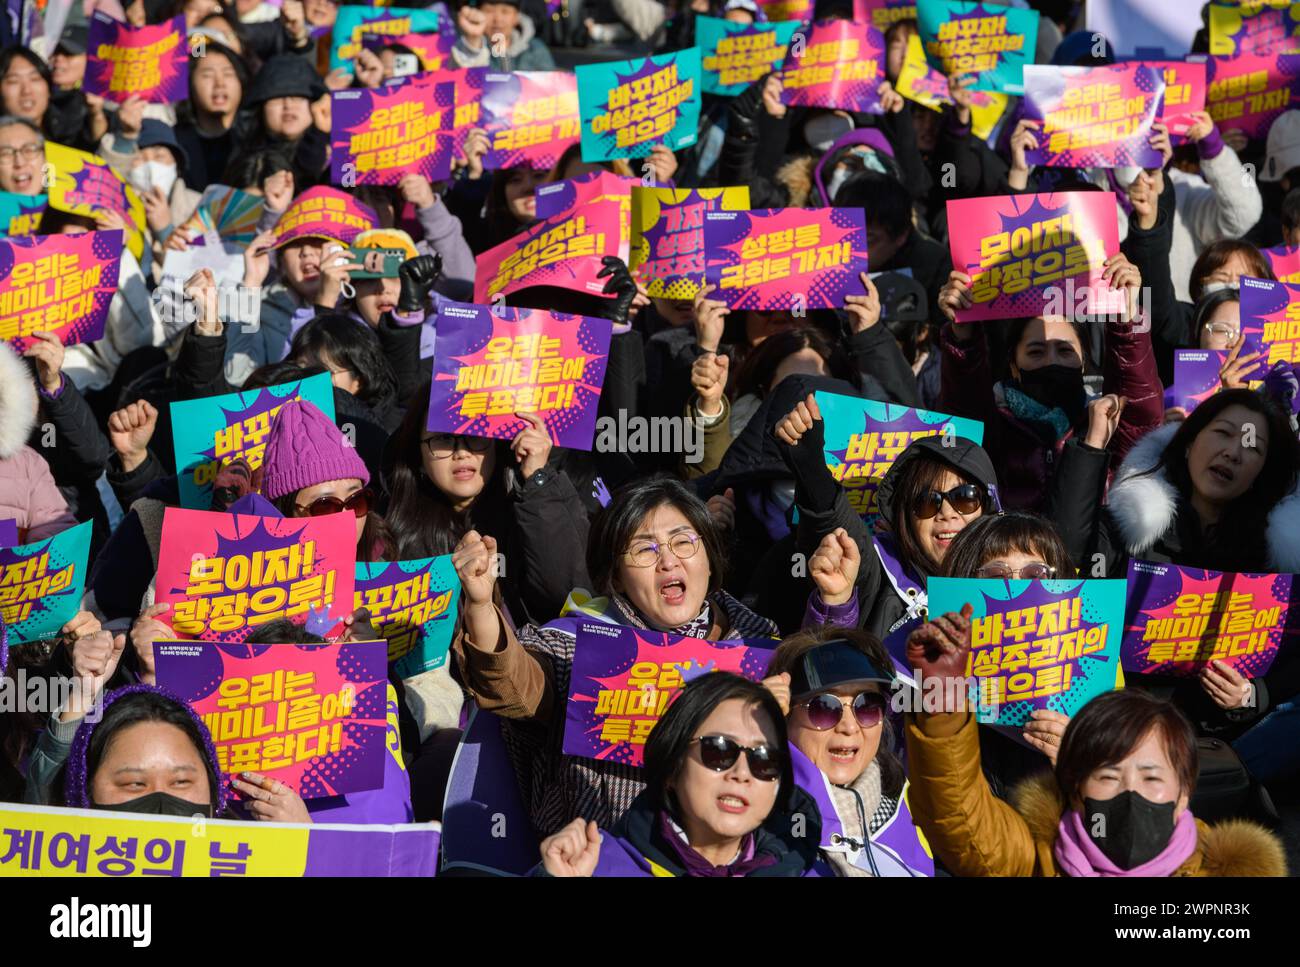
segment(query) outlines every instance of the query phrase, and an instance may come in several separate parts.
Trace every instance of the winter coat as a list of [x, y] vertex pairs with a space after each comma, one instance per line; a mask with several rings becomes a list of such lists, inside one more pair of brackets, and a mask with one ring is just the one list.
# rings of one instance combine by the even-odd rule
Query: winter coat
[[148, 346], [162, 347], [168, 340], [168, 332], [150, 296], [150, 291], [138, 262], [129, 249], [124, 249], [121, 258], [118, 287], [109, 307], [104, 336], [92, 343], [79, 343], [65, 348], [63, 372], [81, 391], [102, 390], [110, 385], [123, 359], [135, 350]]
[[520, 13], [518, 24], [504, 56], [498, 56], [493, 53], [489, 37], [482, 38], [478, 50], [472, 50], [461, 36], [452, 48], [452, 57], [460, 68], [485, 67], [494, 72], [528, 71], [552, 71], [557, 67], [549, 49], [537, 36], [533, 20], [526, 14]]
[[[968, 713], [909, 716], [905, 729], [913, 813], [939, 860], [956, 876], [1060, 876], [1053, 851], [1059, 832], [1059, 822], [1068, 807], [1053, 774], [1046, 773], [1026, 781], [1015, 790], [1010, 803], [994, 798], [982, 776], [976, 725]], [[1249, 821], [1233, 819], [1211, 826], [1197, 819], [1197, 846], [1173, 876], [1286, 876], [1286, 857], [1280, 841], [1271, 832]]]
[[[502, 735], [534, 828], [541, 837], [551, 835], [579, 816], [608, 829], [619, 821], [645, 786], [640, 768], [612, 761], [587, 759], [563, 754], [562, 746], [578, 619], [586, 619], [614, 625], [631, 624], [625, 613], [610, 599], [590, 597], [584, 590], [574, 590], [558, 619], [540, 627], [525, 624], [517, 633], [499, 612], [501, 646], [490, 654], [475, 647], [462, 623], [451, 645], [460, 678], [481, 708], [500, 716]], [[712, 624], [705, 637], [710, 641], [775, 636], [777, 628], [769, 621], [750, 611], [724, 591], [710, 595]]]
[[28, 543], [53, 536], [77, 523], [57, 485], [46, 460], [26, 443], [36, 426], [37, 408], [37, 391], [27, 364], [7, 344], [0, 347], [0, 519], [15, 519], [21, 542]]
[[[1074, 428], [1061, 439], [1047, 443], [1038, 429], [1012, 415], [994, 385], [986, 335], [978, 326], [974, 338], [965, 344], [955, 341], [951, 324], [945, 324], [941, 332], [941, 408], [944, 412], [984, 422], [984, 445], [999, 470], [1003, 504], [1009, 509], [1042, 510], [1065, 442], [1074, 434]], [[1128, 400], [1108, 449], [1116, 459], [1121, 459], [1138, 439], [1164, 422], [1163, 388], [1158, 375], [1149, 333], [1127, 324], [1106, 323], [1102, 392], [1121, 395]]]

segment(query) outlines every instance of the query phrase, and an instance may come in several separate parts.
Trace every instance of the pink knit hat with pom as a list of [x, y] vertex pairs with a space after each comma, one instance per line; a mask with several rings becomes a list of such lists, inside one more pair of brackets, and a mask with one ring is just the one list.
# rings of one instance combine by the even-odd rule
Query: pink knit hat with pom
[[262, 469], [262, 495], [272, 500], [327, 481], [359, 478], [364, 485], [370, 481], [370, 475], [364, 463], [336, 425], [315, 405], [306, 401], [290, 401], [282, 406], [268, 434]]

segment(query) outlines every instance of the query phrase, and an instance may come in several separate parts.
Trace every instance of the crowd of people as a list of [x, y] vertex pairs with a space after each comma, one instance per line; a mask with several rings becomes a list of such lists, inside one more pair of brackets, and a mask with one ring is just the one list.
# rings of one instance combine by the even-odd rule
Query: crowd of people
[[[943, 112], [904, 100], [894, 89], [915, 20], [890, 25], [883, 115], [784, 105], [779, 70], [732, 99], [705, 94], [697, 145], [629, 161], [586, 163], [576, 143], [550, 168], [485, 169], [486, 133], [470, 131], [445, 183], [410, 172], [395, 187], [338, 187], [376, 216], [351, 251], [400, 249], [399, 267], [362, 279], [337, 238], [300, 235], [276, 247], [276, 223], [300, 195], [330, 182], [330, 92], [384, 86], [409, 48], [363, 49], [348, 70], [327, 69], [335, 0], [75, 0], [59, 37], [40, 36], [36, 3], [9, 4], [0, 39], [0, 192], [40, 195], [47, 144], [98, 154], [141, 194], [148, 225], [142, 255], [125, 252], [103, 339], [71, 346], [42, 333], [24, 354], [0, 345], [0, 512], [29, 544], [92, 521], [91, 561], [82, 608], [54, 641], [9, 644], [5, 673], [69, 680], [72, 697], [47, 713], [0, 711], [0, 810], [5, 802], [256, 821], [395, 824], [440, 821], [455, 755], [471, 715], [492, 713], [528, 828], [534, 876], [1286, 876], [1277, 809], [1295, 804], [1300, 653], [1289, 638], [1263, 677], [1214, 661], [1193, 677], [1131, 676], [1072, 716], [1041, 708], [1015, 737], [980, 724], [957, 688], [938, 706], [898, 713], [903, 672], [884, 642], [900, 635], [913, 676], [964, 681], [971, 647], [971, 609], [937, 615], [925, 606], [930, 578], [1123, 578], [1130, 559], [1247, 573], [1300, 573], [1300, 452], [1293, 403], [1300, 381], [1286, 362], [1248, 386], [1238, 294], [1242, 277], [1274, 278], [1264, 248], [1294, 243], [1300, 219], [1300, 109], [1284, 113], [1260, 139], [1200, 115], [1177, 149], [1159, 124], [1152, 137], [1163, 168], [1037, 169], [1024, 160], [1032, 126], [1012, 105], [988, 142], [973, 134], [970, 81], [954, 74]], [[449, 662], [388, 686], [396, 724], [381, 789], [316, 799], [260, 773], [223, 776], [207, 728], [189, 706], [154, 681], [153, 643], [173, 637], [169, 605], [154, 600], [164, 510], [180, 502], [169, 404], [327, 374], [333, 383], [334, 420], [308, 401], [285, 403], [269, 431], [261, 466], [224, 465], [213, 484], [213, 510], [254, 507], [285, 518], [354, 514], [358, 562], [450, 556], [462, 588]], [[445, 300], [472, 302], [477, 257], [536, 223], [535, 187], [605, 169], [683, 188], [747, 185], [752, 208], [844, 206], [865, 211], [870, 271], [838, 310], [730, 310], [707, 285], [692, 299], [651, 298], [638, 274], [611, 258], [602, 295], [553, 288], [513, 293], [506, 303], [604, 317], [614, 323], [600, 414], [688, 419], [703, 432], [702, 455], [562, 449], [535, 415], [512, 441], [429, 431], [431, 360], [420, 355], [422, 325]], [[1103, 276], [1147, 311], [1099, 321], [1057, 315], [960, 324], [973, 282], [949, 258], [947, 202], [1037, 192], [1114, 192], [1122, 239]], [[645, 740], [643, 765], [566, 754], [562, 742], [579, 619], [712, 641], [768, 640], [772, 653], [761, 681], [722, 671], [689, 680]], [[693, 43], [697, 15], [749, 24], [766, 16], [754, 0], [478, 1], [452, 5], [452, 66], [545, 72], [581, 58], [679, 50]], [[827, 467], [819, 391], [926, 409], [982, 422], [983, 440], [920, 438], [900, 453], [880, 483], [871, 527]], [[183, 15], [193, 46], [187, 100], [112, 104], [83, 90], [88, 19], [98, 10], [137, 26]], [[183, 227], [213, 184], [257, 195], [264, 211], [243, 256], [242, 299], [227, 299], [208, 270], [184, 280], [185, 313], [164, 295], [162, 263], [194, 241]], [[1029, 0], [1041, 15], [1036, 60], [1065, 67], [1114, 63], [1068, 0]], [[1219, 390], [1188, 413], [1169, 400], [1175, 350], [1230, 349]], [[34, 235], [127, 228], [120, 215], [74, 215], [48, 207]], [[303, 627], [282, 620], [259, 627], [253, 642], [320, 643]], [[848, 0], [817, 0], [816, 19], [853, 18]], [[1197, 780], [1211, 771], [1242, 779], [1240, 795]], [[367, 613], [356, 612], [347, 637], [375, 638]]]

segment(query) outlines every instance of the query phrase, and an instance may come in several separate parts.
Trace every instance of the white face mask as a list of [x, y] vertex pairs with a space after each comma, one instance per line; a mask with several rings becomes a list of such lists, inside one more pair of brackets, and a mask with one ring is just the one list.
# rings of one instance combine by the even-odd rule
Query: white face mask
[[169, 195], [178, 175], [176, 166], [153, 161], [147, 161], [137, 166], [130, 171], [130, 183], [141, 192], [147, 192], [154, 187], [159, 188], [165, 196]]

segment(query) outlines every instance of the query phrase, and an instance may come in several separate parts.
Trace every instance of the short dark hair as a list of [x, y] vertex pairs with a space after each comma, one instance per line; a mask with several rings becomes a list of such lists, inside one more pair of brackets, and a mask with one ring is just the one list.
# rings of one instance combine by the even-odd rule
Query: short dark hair
[[646, 787], [656, 806], [679, 818], [676, 804], [667, 787], [683, 767], [691, 745], [705, 720], [724, 701], [738, 699], [765, 712], [776, 730], [776, 751], [782, 758], [782, 774], [776, 808], [781, 809], [790, 802], [794, 786], [793, 769], [788, 752], [788, 736], [785, 720], [775, 696], [765, 686], [730, 672], [715, 672], [702, 675], [687, 684], [649, 734], [644, 749], [644, 772]]
[[[823, 625], [807, 628], [785, 638], [772, 654], [765, 675], [769, 677], [792, 671], [808, 652], [831, 641], [844, 641], [871, 659], [876, 666], [884, 670], [892, 670], [893, 662], [881, 640], [873, 634], [861, 629]], [[905, 780], [905, 771], [894, 751], [895, 739], [893, 725], [887, 712], [883, 717], [880, 743], [875, 759], [880, 768], [882, 790], [885, 795], [896, 798], [901, 794]]]
[[1206, 247], [1197, 258], [1191, 270], [1189, 292], [1193, 302], [1198, 302], [1204, 293], [1204, 280], [1226, 264], [1234, 255], [1239, 256], [1247, 263], [1252, 277], [1275, 280], [1270, 264], [1257, 247], [1251, 243], [1241, 239], [1220, 239]]
[[984, 491], [984, 508], [987, 513], [990, 504], [987, 485], [956, 466], [927, 455], [922, 455], [908, 460], [899, 470], [893, 497], [893, 518], [887, 522], [902, 553], [903, 563], [911, 568], [920, 578], [939, 573], [943, 562], [934, 560], [917, 535], [913, 510], [918, 498], [935, 489], [946, 472], [952, 472], [964, 483], [974, 483]]
[[1052, 522], [1037, 514], [1020, 511], [1011, 511], [979, 517], [969, 524], [958, 534], [945, 554], [941, 569], [943, 575], [950, 577], [974, 578], [977, 570], [986, 563], [1015, 551], [1040, 555], [1044, 562], [1055, 569], [1054, 579], [1072, 579], [1075, 575], [1075, 568], [1065, 545]]
[[810, 326], [775, 333], [764, 340], [752, 353], [748, 354], [737, 375], [735, 397], [752, 394], [762, 399], [771, 389], [771, 383], [777, 369], [785, 359], [805, 349], [811, 349], [821, 358], [829, 376], [860, 386], [860, 373], [841, 344], [828, 338], [820, 329]]
[[710, 566], [709, 593], [716, 591], [721, 585], [726, 560], [724, 544], [706, 505], [687, 484], [675, 478], [661, 474], [629, 483], [615, 492], [608, 506], [602, 509], [592, 521], [586, 555], [588, 572], [597, 593], [608, 595], [614, 591], [613, 584], [618, 564], [636, 531], [647, 515], [660, 506], [669, 505], [680, 511], [701, 539]]
[[398, 386], [396, 377], [377, 336], [369, 326], [342, 312], [326, 312], [317, 315], [294, 335], [288, 356], [302, 365], [326, 365], [327, 358], [353, 373], [361, 384], [356, 397], [376, 410], [383, 410], [397, 403]]
[[893, 177], [876, 172], [865, 171], [849, 178], [837, 191], [832, 203], [835, 207], [862, 208], [866, 211], [866, 222], [868, 226], [877, 225], [893, 237], [904, 236], [913, 229], [913, 214], [910, 195], [905, 186]]
[[1198, 772], [1197, 744], [1194, 730], [1184, 714], [1175, 705], [1139, 689], [1124, 689], [1105, 693], [1089, 701], [1070, 721], [1066, 728], [1057, 757], [1055, 772], [1059, 786], [1069, 804], [1081, 799], [1080, 790], [1090, 774], [1100, 767], [1118, 762], [1131, 753], [1153, 729], [1157, 729], [1163, 738], [1168, 757], [1180, 784], [1180, 791], [1190, 796], [1195, 788]]

